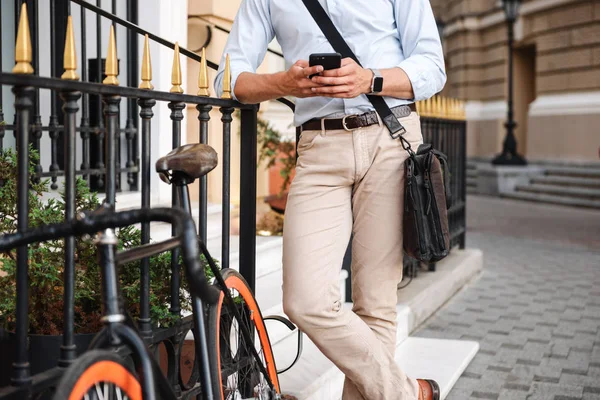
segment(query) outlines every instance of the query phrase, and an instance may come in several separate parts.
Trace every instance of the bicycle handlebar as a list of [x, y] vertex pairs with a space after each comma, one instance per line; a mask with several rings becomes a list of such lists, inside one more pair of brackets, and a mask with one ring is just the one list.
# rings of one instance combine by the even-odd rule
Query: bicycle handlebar
[[134, 210], [115, 212], [107, 208], [103, 208], [98, 211], [81, 213], [79, 218], [70, 223], [66, 223], [46, 225], [26, 232], [19, 232], [0, 236], [0, 251], [5, 251], [35, 242], [54, 240], [69, 236], [78, 236], [86, 234], [94, 234], [101, 230], [119, 228], [139, 223], [150, 222], [164, 222], [172, 224], [179, 233], [181, 244], [183, 262], [185, 266], [192, 294], [197, 296], [205, 302], [215, 305], [221, 292], [208, 282], [200, 261], [200, 255], [194, 221], [185, 211], [175, 208], [138, 209]]

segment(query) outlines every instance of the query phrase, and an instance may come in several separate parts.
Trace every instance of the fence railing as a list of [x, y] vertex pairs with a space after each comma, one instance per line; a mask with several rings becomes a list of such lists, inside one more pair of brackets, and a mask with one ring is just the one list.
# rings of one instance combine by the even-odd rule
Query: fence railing
[[466, 241], [466, 121], [464, 103], [461, 101], [440, 96], [436, 96], [426, 101], [417, 103], [417, 108], [420, 115], [424, 142], [429, 143], [448, 156], [448, 163], [450, 170], [450, 199], [448, 213], [451, 247], [459, 246], [460, 250], [465, 248]]
[[[18, 8], [25, 3], [29, 9], [28, 18], [32, 40], [32, 60], [33, 74], [40, 75], [42, 68], [55, 78], [61, 75], [67, 19], [71, 12], [71, 0], [54, 0], [49, 2], [49, 17], [38, 15], [43, 3], [32, 0], [18, 0], [11, 3], [7, 0], [0, 9], [0, 16], [10, 10], [9, 5]], [[50, 149], [49, 156], [36, 161], [35, 172], [38, 177], [51, 179], [51, 190], [59, 189], [59, 178], [65, 175], [64, 158], [64, 113], [60, 105], [59, 93], [51, 90], [49, 98], [36, 87], [32, 99], [34, 104], [31, 114], [31, 144], [37, 151], [46, 146]], [[103, 151], [107, 140], [104, 123], [102, 98], [92, 93], [82, 93], [80, 111], [80, 121], [75, 130], [79, 136], [75, 147], [80, 156], [81, 162], [76, 168], [75, 174], [84, 178], [94, 190], [105, 191], [104, 180], [105, 168]], [[115, 143], [116, 151], [117, 190], [138, 190], [139, 182], [139, 143], [138, 120], [135, 110], [135, 99], [126, 99], [124, 107], [119, 106], [117, 117], [119, 124]], [[93, 14], [95, 18], [89, 18], [85, 2], [79, 9], [79, 28], [76, 36], [81, 46], [78, 58], [83, 61], [80, 69], [82, 81], [101, 82], [105, 74], [104, 70], [106, 59], [101, 56], [100, 49], [105, 48], [107, 38], [103, 33], [103, 20], [100, 14]], [[126, 48], [125, 59], [118, 60], [123, 66], [128, 87], [137, 85], [138, 75], [138, 61], [136, 57], [138, 49], [137, 34], [129, 29], [117, 43]], [[115, 16], [122, 12], [127, 21], [137, 25], [138, 0], [128, 0], [118, 3], [113, 0], [111, 4], [111, 13]], [[2, 130], [15, 133], [16, 128], [16, 115], [6, 115], [7, 124]], [[0, 150], [5, 146], [5, 133], [0, 131]], [[2, 44], [10, 43], [9, 36], [5, 31], [5, 37], [0, 36]], [[45, 38], [49, 38], [49, 50], [40, 45], [45, 42]], [[96, 48], [93, 57], [88, 48], [93, 43]], [[95, 40], [89, 37], [90, 31], [95, 31]], [[50, 111], [44, 109], [48, 102]], [[0, 95], [0, 110], [2, 107], [2, 99]], [[101, 0], [96, 0], [97, 5], [101, 5]]]
[[[75, 48], [74, 31], [70, 17], [65, 27], [64, 56], [61, 69], [52, 73], [52, 78], [34, 75], [35, 40], [31, 40], [26, 1], [20, 13], [15, 50], [16, 65], [12, 73], [0, 73], [0, 85], [13, 88], [15, 114], [14, 123], [0, 127], [14, 132], [17, 154], [17, 231], [26, 231], [29, 227], [29, 145], [37, 143], [39, 129], [45, 129], [38, 124], [37, 94], [42, 90], [50, 92], [57, 101], [53, 110], [62, 109], [61, 124], [53, 131], [62, 135], [63, 147], [61, 172], [64, 176], [65, 220], [72, 220], [75, 216], [76, 175], [94, 175], [102, 180], [107, 203], [114, 205], [121, 171], [140, 173], [141, 207], [150, 207], [151, 179], [151, 150], [153, 109], [157, 103], [166, 103], [171, 112], [173, 148], [180, 146], [184, 114], [182, 110], [189, 104], [196, 105], [200, 142], [207, 143], [211, 109], [218, 106], [221, 116], [224, 148], [221, 153], [220, 162], [224, 177], [222, 199], [223, 210], [221, 267], [229, 267], [230, 219], [231, 124], [233, 111], [240, 110], [241, 121], [240, 178], [240, 227], [239, 270], [253, 289], [255, 280], [256, 232], [257, 106], [240, 104], [228, 98], [212, 98], [207, 96], [208, 80], [207, 66], [217, 66], [174, 44], [147, 34], [139, 87], [130, 80], [138, 75], [128, 74], [128, 86], [119, 86], [118, 78], [119, 72], [114, 25], [100, 33], [108, 49], [101, 82], [78, 81], [76, 59], [81, 57]], [[22, 399], [50, 393], [63, 371], [78, 355], [75, 340], [74, 311], [76, 262], [74, 239], [68, 237], [65, 241], [62, 280], [64, 308], [64, 326], [58, 362], [60, 366], [32, 376], [28, 353], [29, 313], [34, 311], [29, 308], [29, 262], [27, 245], [16, 250], [16, 295], [15, 330], [8, 335], [15, 341], [11, 372], [11, 385], [0, 388], [0, 399]], [[150, 319], [150, 280], [149, 259], [140, 264], [139, 279], [140, 285], [138, 326], [147, 343], [155, 348], [162, 343], [167, 347], [168, 376], [177, 393], [186, 398], [193, 397], [200, 391], [196, 365], [190, 381], [181, 377], [180, 362], [184, 338], [191, 328], [190, 317], [180, 318], [180, 267], [177, 253], [173, 252], [171, 259], [170, 288], [170, 312], [179, 321], [169, 328], [156, 328], [156, 322]], [[99, 98], [102, 110], [98, 124], [90, 133], [90, 138], [102, 136], [103, 143], [101, 156], [104, 166], [91, 171], [75, 165], [77, 134], [83, 134], [86, 128], [84, 117], [78, 122], [77, 114], [81, 107], [90, 107], [84, 99]], [[122, 132], [119, 112], [123, 103], [127, 104], [132, 127], [136, 126], [139, 117], [140, 157], [135, 170], [125, 170], [119, 167], [118, 151]], [[161, 44], [174, 48], [171, 88], [153, 88], [148, 40], [151, 36]], [[179, 52], [191, 54], [194, 59], [202, 61], [199, 79], [200, 95], [183, 94]], [[199, 235], [205, 242], [207, 238], [207, 184], [204, 176], [199, 187]], [[81, 0], [72, 0], [77, 4], [132, 30], [135, 35], [146, 32], [136, 26]], [[142, 243], [149, 243], [152, 228], [144, 223], [141, 227]], [[54, 162], [58, 164], [59, 152], [53, 150]], [[60, 145], [57, 138], [52, 143], [54, 150]], [[172, 197], [173, 206], [179, 206], [176, 196]], [[231, 87], [223, 87], [226, 94], [231, 91]], [[0, 341], [7, 338], [0, 331]], [[51, 174], [52, 182], [58, 181]], [[137, 145], [132, 138], [131, 146]]]

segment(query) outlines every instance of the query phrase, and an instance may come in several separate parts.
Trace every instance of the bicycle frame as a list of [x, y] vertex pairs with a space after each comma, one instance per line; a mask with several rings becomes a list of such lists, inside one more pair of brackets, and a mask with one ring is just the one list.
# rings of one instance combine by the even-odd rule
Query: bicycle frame
[[[179, 209], [147, 209], [116, 212], [106, 206], [90, 214], [83, 213], [71, 223], [47, 225], [31, 231], [0, 236], [0, 251], [39, 241], [55, 240], [64, 237], [91, 234], [101, 231], [96, 240], [102, 277], [102, 293], [104, 312], [102, 319], [106, 327], [94, 338], [90, 348], [120, 348], [124, 345], [130, 349], [139, 366], [143, 398], [149, 400], [157, 400], [155, 388], [157, 385], [162, 399], [173, 400], [177, 399], [154, 357], [150, 354], [144, 342], [133, 324], [128, 322], [121, 308], [118, 284], [115, 228], [129, 226], [137, 223], [159, 221], [172, 223], [179, 235], [169, 240], [163, 251], [180, 247], [191, 287], [194, 320], [196, 356], [200, 362], [201, 379], [203, 400], [213, 400], [205, 326], [203, 308], [203, 300], [210, 304], [216, 302], [220, 293], [207, 282], [200, 262], [194, 222], [188, 214]], [[138, 260], [155, 254], [157, 246], [145, 248], [141, 251], [134, 249], [122, 252], [124, 259], [131, 261]], [[126, 254], [135, 250], [135, 254]]]
[[[198, 242], [201, 252], [205, 257], [211, 269], [220, 288], [224, 295], [227, 306], [237, 320], [241, 321], [241, 316], [236, 307], [229, 291], [218, 269], [209, 253], [205, 243], [198, 237]], [[194, 179], [190, 180], [184, 173], [174, 172], [171, 178], [171, 184], [175, 186], [176, 192], [178, 196], [178, 204], [182, 210], [186, 211], [191, 219], [191, 205], [188, 186]], [[250, 352], [257, 362], [262, 374], [264, 375], [271, 390], [274, 390], [274, 384], [270, 381], [269, 375], [264, 366], [260, 361], [260, 357], [254, 346], [251, 345]], [[241, 324], [239, 329], [247, 343], [253, 343], [254, 332], [250, 332], [245, 325]], [[243, 395], [253, 395], [249, 391]], [[246, 388], [248, 391], [252, 388]]]
[[[105, 314], [102, 319], [106, 326], [94, 339], [90, 348], [119, 348], [123, 343], [131, 349], [140, 366], [141, 372], [142, 393], [144, 400], [156, 400], [154, 388], [158, 386], [161, 399], [170, 400], [177, 400], [177, 396], [173, 392], [167, 379], [162, 373], [158, 364], [147, 348], [140, 335], [133, 324], [124, 324], [127, 320], [121, 309], [119, 302], [120, 294], [118, 287], [118, 277], [116, 273], [116, 238], [111, 228], [100, 233], [96, 241], [102, 274], [102, 292]], [[213, 400], [209, 364], [205, 325], [202, 300], [193, 295], [192, 305], [193, 311], [193, 324], [195, 331], [200, 333], [195, 337], [196, 357], [200, 359], [199, 367], [203, 400]], [[144, 252], [138, 251], [135, 258], [129, 258], [132, 262], [156, 254], [151, 247]], [[165, 251], [178, 247], [177, 241], [172, 241]]]

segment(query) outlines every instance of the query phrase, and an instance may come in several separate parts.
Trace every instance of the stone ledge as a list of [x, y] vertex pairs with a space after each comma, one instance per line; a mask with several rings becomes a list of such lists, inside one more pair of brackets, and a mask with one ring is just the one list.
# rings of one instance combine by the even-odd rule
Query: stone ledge
[[398, 303], [409, 307], [410, 311], [408, 331], [411, 333], [457, 293], [460, 289], [474, 278], [483, 270], [483, 253], [478, 249], [467, 249], [463, 250], [453, 249], [449, 256], [437, 264], [435, 272], [421, 274], [405, 288], [398, 291]]
[[[482, 251], [475, 249], [460, 250], [456, 249], [446, 259], [438, 263], [436, 272], [419, 274], [406, 288], [399, 290], [398, 316], [397, 355], [396, 359], [411, 376], [422, 377], [423, 362], [438, 367], [431, 376], [441, 382], [443, 394], [447, 394], [477, 351], [479, 345], [475, 342], [459, 341], [443, 341], [435, 339], [407, 338], [408, 334], [435, 312], [482, 270]], [[329, 361], [308, 338], [304, 336], [304, 349], [300, 361], [289, 371], [279, 376], [284, 393], [295, 395], [299, 400], [340, 400], [344, 378], [342, 372]], [[277, 343], [274, 349], [277, 364], [283, 366], [288, 365], [296, 350], [296, 339], [292, 335]], [[419, 357], [406, 355], [420, 353]], [[455, 355], [449, 357], [450, 352]], [[415, 343], [419, 344], [416, 349]]]
[[531, 178], [544, 175], [545, 170], [543, 167], [531, 166], [520, 167], [512, 166], [495, 166], [483, 164], [478, 166], [477, 171], [478, 171], [477, 184], [478, 192], [481, 194], [496, 196], [505, 193], [514, 192], [516, 186], [528, 184]]

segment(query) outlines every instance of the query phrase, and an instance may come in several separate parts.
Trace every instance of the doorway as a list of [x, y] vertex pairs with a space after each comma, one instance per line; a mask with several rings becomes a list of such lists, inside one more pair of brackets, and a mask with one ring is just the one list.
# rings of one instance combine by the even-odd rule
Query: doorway
[[518, 145], [518, 152], [526, 157], [527, 151], [528, 112], [531, 103], [535, 100], [536, 94], [536, 49], [534, 45], [514, 48], [514, 104], [515, 120], [517, 123], [515, 134]]

